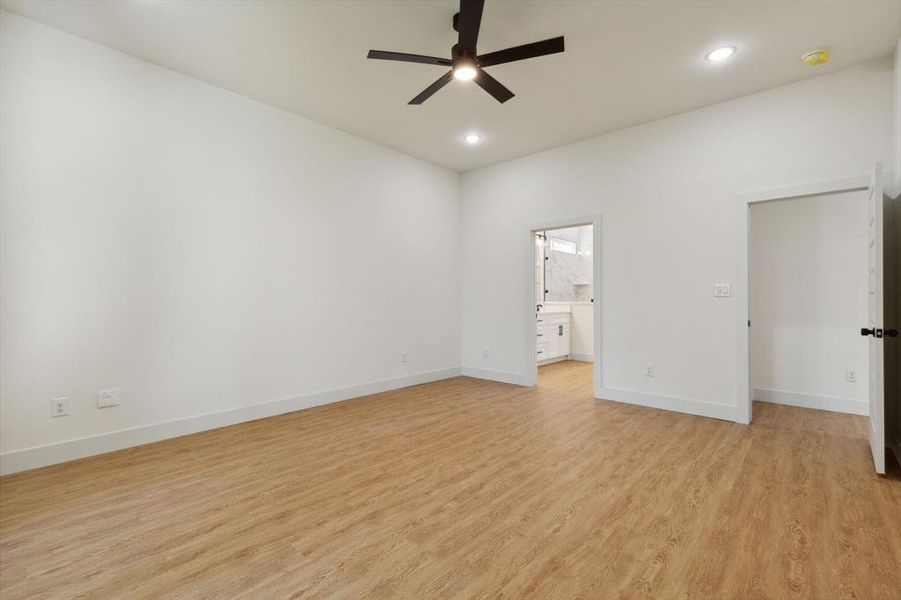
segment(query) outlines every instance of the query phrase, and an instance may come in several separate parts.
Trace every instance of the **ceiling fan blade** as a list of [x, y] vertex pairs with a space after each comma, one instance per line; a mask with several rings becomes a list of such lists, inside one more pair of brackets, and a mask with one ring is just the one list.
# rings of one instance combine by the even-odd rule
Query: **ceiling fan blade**
[[370, 50], [367, 55], [367, 59], [374, 59], [398, 61], [445, 66], [452, 66], [452, 61], [449, 59], [414, 54], [374, 50]]
[[429, 86], [422, 92], [410, 101], [407, 103], [411, 105], [417, 105], [421, 104], [453, 79], [453, 71], [449, 71], [444, 75]]
[[485, 54], [478, 57], [478, 62], [480, 66], [484, 67], [532, 58], [545, 55], [564, 52], [564, 36], [558, 37], [510, 48]]
[[484, 0], [460, 0], [459, 23], [459, 31], [458, 42], [461, 47], [475, 51], [478, 38], [484, 4]]
[[474, 81], [497, 100], [498, 102], [503, 103], [512, 98], [515, 94], [508, 89], [502, 84], [483, 70], [479, 69]]

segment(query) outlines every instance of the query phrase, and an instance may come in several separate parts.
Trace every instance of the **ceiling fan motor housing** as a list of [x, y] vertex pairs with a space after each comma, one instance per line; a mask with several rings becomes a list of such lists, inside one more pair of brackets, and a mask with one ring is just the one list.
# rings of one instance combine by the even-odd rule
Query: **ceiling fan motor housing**
[[454, 44], [451, 50], [452, 59], [455, 67], [461, 63], [470, 64], [474, 66], [478, 65], [477, 55], [474, 49], [467, 48], [463, 47], [459, 44]]

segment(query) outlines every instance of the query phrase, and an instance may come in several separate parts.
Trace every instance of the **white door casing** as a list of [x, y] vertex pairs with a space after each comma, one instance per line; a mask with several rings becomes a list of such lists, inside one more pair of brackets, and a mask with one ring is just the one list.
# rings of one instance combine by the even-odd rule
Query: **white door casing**
[[871, 332], [868, 338], [869, 352], [869, 441], [876, 471], [881, 474], [886, 473], [885, 454], [884, 371], [883, 306], [883, 258], [884, 233], [883, 226], [883, 176], [881, 163], [877, 163], [874, 167], [868, 192], [868, 320], [867, 327]]

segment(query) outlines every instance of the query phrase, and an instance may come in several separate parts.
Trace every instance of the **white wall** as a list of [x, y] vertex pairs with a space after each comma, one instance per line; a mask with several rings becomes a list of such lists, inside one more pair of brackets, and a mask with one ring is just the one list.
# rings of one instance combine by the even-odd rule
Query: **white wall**
[[894, 177], [889, 179], [888, 185], [886, 187], [887, 192], [893, 197], [897, 197], [901, 192], [901, 39], [899, 39], [894, 56], [894, 138], [893, 147], [894, 157], [892, 169], [894, 170]]
[[[464, 368], [512, 380], [527, 381], [526, 346], [532, 342], [527, 328], [529, 260], [525, 249], [529, 225], [602, 213], [602, 279], [594, 294], [602, 300], [604, 396], [725, 418], [736, 418], [737, 309], [733, 298], [713, 298], [713, 283], [730, 282], [736, 287], [737, 194], [759, 189], [870, 173], [874, 161], [891, 159], [892, 60], [885, 60], [619, 131], [463, 175], [462, 359]], [[656, 377], [643, 377], [643, 365], [655, 364]]]
[[[805, 405], [810, 407], [866, 414], [868, 410], [868, 341], [858, 333], [867, 320], [868, 281], [867, 196], [866, 192], [851, 192], [755, 204], [751, 208], [749, 249], [751, 292], [750, 298], [751, 382], [757, 399]], [[846, 369], [855, 370], [857, 383], [846, 382]]]
[[[0, 253], [2, 257], [0, 411], [3, 467], [6, 471], [154, 438], [134, 432], [31, 459], [13, 451], [300, 396], [299, 401], [231, 414], [218, 424], [457, 372], [459, 365], [459, 175], [27, 20], [3, 12], [0, 54]], [[122, 388], [122, 406], [97, 410], [96, 391], [105, 388]], [[50, 419], [50, 400], [67, 395], [72, 404], [69, 417]], [[384, 380], [391, 381], [342, 393], [309, 394]], [[216, 418], [164, 430], [172, 434], [206, 426]]]

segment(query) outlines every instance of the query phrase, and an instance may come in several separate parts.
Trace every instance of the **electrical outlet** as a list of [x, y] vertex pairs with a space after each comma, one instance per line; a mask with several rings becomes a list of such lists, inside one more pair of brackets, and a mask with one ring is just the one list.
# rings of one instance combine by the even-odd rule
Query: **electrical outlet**
[[845, 378], [848, 383], [858, 383], [858, 378], [856, 370], [852, 369], [845, 369]]
[[114, 389], [99, 390], [97, 394], [98, 399], [97, 404], [98, 408], [101, 408], [115, 406], [120, 404], [119, 395], [120, 390], [116, 388]]
[[482, 358], [487, 358], [489, 357], [489, 353], [488, 348], [484, 348], [482, 352]]
[[647, 364], [644, 368], [644, 376], [648, 378], [653, 378], [655, 375], [655, 366], [652, 364]]
[[714, 297], [731, 297], [731, 287], [729, 283], [716, 283], [714, 286]]
[[407, 354], [408, 353], [404, 352], [402, 354], [402, 363], [405, 364], [408, 362]]
[[52, 399], [51, 404], [51, 416], [55, 418], [56, 417], [67, 416], [69, 408], [69, 400], [66, 396]]

